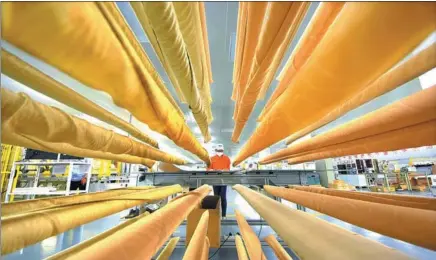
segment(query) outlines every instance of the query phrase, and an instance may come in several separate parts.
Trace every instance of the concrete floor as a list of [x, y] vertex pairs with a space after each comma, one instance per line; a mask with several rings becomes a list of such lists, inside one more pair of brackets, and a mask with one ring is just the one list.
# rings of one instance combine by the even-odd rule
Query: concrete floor
[[[127, 211], [115, 214], [81, 226], [45, 240], [39, 243], [2, 257], [2, 259], [9, 260], [32, 260], [43, 259], [100, 233], [120, 223], [120, 217], [127, 215]], [[436, 259], [436, 252], [426, 249], [401, 241], [387, 237], [371, 231], [366, 230], [320, 213], [307, 209], [307, 212], [327, 221], [359, 234], [405, 253], [414, 258], [426, 260]], [[247, 219], [260, 219], [260, 217], [242, 197], [232, 189], [228, 188], [227, 192], [228, 200], [228, 218], [234, 218], [234, 210], [237, 209], [244, 214]], [[236, 248], [230, 248], [222, 247], [212, 259], [237, 259]], [[276, 234], [269, 226], [253, 226], [253, 230], [258, 234], [261, 239], [270, 234]], [[235, 233], [239, 231], [237, 226], [223, 226], [222, 230], [222, 234]], [[176, 248], [171, 259], [182, 259], [184, 252], [184, 248]], [[271, 249], [267, 245], [263, 249], [268, 259], [276, 259]], [[185, 227], [181, 226], [174, 233], [175, 236], [185, 236]], [[282, 203], [292, 208], [296, 208], [295, 204], [283, 200]], [[210, 257], [217, 250], [215, 249], [210, 249]], [[291, 254], [294, 254], [287, 248], [286, 250]]]

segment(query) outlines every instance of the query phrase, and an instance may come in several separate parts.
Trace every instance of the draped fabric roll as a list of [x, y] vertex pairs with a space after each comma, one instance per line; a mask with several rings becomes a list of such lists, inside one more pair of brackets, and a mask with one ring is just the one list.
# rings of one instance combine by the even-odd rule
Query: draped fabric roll
[[318, 7], [309, 23], [305, 29], [304, 33], [299, 41], [278, 77], [279, 83], [259, 116], [258, 121], [261, 121], [271, 108], [272, 105], [290, 84], [296, 74], [299, 70], [306, 62], [333, 22], [341, 10], [345, 3], [346, 2], [321, 2]]
[[235, 210], [236, 219], [238, 224], [239, 229], [241, 233], [250, 259], [266, 259], [259, 239], [250, 226], [247, 222], [243, 215], [237, 210]]
[[436, 144], [436, 96], [436, 87], [431, 87], [386, 106], [337, 127], [325, 133], [316, 136], [305, 141], [294, 144], [285, 149], [261, 159], [260, 163], [269, 163], [292, 157], [311, 158], [319, 158], [332, 155], [347, 155], [374, 152], [388, 151]]
[[155, 163], [155, 161], [148, 159], [140, 157], [123, 154], [116, 154], [105, 152], [91, 150], [78, 148], [66, 143], [55, 143], [40, 141], [42, 140], [35, 141], [21, 135], [17, 135], [14, 131], [2, 125], [2, 140], [8, 140], [18, 146], [39, 150], [44, 151], [56, 153], [63, 153], [74, 156], [107, 160], [111, 160], [135, 164], [141, 164], [146, 166], [151, 169]]
[[130, 219], [108, 230], [82, 242], [67, 249], [53, 255], [45, 259], [46, 260], [60, 260], [67, 259], [71, 257], [72, 257], [83, 249], [94, 244], [95, 243], [111, 235], [143, 218], [147, 217], [150, 213], [146, 212], [136, 218]]
[[200, 259], [204, 260], [208, 260], [209, 258], [210, 242], [208, 237], [206, 237], [204, 241], [204, 245], [202, 253], [202, 258]]
[[383, 259], [410, 259], [408, 256], [398, 251], [332, 224], [304, 212], [290, 208], [276, 201], [249, 189], [241, 185], [235, 185], [233, 188], [244, 197], [247, 201], [265, 220], [271, 227], [301, 259], [377, 259], [383, 256]]
[[347, 191], [317, 187], [294, 186], [290, 186], [290, 188], [298, 190], [316, 193], [325, 195], [329, 195], [351, 199], [355, 199], [364, 201], [399, 206], [436, 211], [436, 198], [432, 198], [411, 196], [398, 195], [394, 194], [382, 194], [387, 196], [380, 197], [373, 193], [363, 193], [359, 192]]
[[[234, 166], [238, 164], [250, 156], [321, 119], [341, 104], [366, 88], [369, 84], [391, 68], [408, 54], [432, 32], [436, 29], [436, 4], [419, 2], [411, 3], [393, 3], [379, 2], [375, 3], [347, 2], [308, 59], [295, 76], [289, 86], [274, 104], [269, 112], [254, 132], [235, 159]], [[379, 20], [383, 20], [383, 26], [380, 26]]]
[[180, 238], [181, 237], [175, 237], [171, 238], [165, 247], [160, 253], [156, 260], [169, 260]]
[[301, 137], [305, 136], [314, 130], [326, 124], [343, 115], [347, 112], [369, 101], [402, 85], [436, 67], [436, 43], [433, 43], [432, 45], [412, 57], [397, 67], [393, 68], [371, 83], [363, 90], [330, 112], [329, 114], [313, 124], [293, 134], [287, 139], [286, 144], [289, 144]]
[[155, 50], [172, 83], [176, 90], [181, 101], [188, 103], [196, 121], [207, 143], [210, 139], [210, 135], [208, 126], [212, 120], [211, 116], [210, 105], [211, 100], [210, 91], [210, 81], [209, 72], [205, 48], [205, 42], [203, 32], [202, 21], [198, 2], [131, 2], [132, 6], [139, 20]]
[[66, 143], [77, 148], [116, 154], [124, 154], [178, 164], [185, 164], [184, 160], [177, 158], [157, 149], [106, 129], [97, 126], [90, 123], [85, 120], [72, 116], [56, 108], [41, 104], [32, 100], [26, 95], [22, 93], [17, 94], [5, 89], [1, 89], [1, 98], [2, 142], [14, 145], [19, 145], [8, 138], [7, 131], [13, 131], [13, 134], [18, 135], [37, 143], [40, 141], [52, 143]]
[[152, 189], [105, 199], [97, 202], [82, 202], [68, 206], [62, 206], [25, 213], [7, 216], [1, 218], [2, 225], [1, 228], [1, 234], [3, 238], [1, 246], [1, 254], [7, 254], [33, 244], [72, 228], [76, 227], [89, 222], [144, 203], [166, 198], [171, 195], [182, 191], [180, 184], [166, 187]]
[[182, 172], [183, 170], [175, 166], [176, 165], [160, 162], [159, 161], [158, 168], [159, 170], [163, 172]]
[[[328, 215], [349, 223], [378, 233], [414, 244], [432, 250], [436, 250], [436, 240], [433, 238], [436, 231], [436, 212], [432, 210], [426, 210], [403, 207], [351, 199], [319, 194], [308, 192], [265, 185], [264, 187], [267, 192], [274, 196], [279, 197]], [[398, 228], [397, 224], [401, 224], [401, 228]], [[377, 222], [372, 220], [377, 218]]]
[[246, 250], [246, 249], [243, 242], [241, 237], [238, 235], [236, 235], [235, 238], [235, 242], [237, 251], [238, 259], [241, 260], [249, 260]]
[[63, 206], [85, 202], [95, 201], [128, 194], [135, 193], [142, 190], [146, 190], [154, 188], [153, 186], [145, 186], [138, 188], [132, 189], [126, 188], [93, 193], [74, 195], [76, 196], [55, 197], [51, 197], [39, 199], [27, 200], [20, 201], [9, 203], [2, 204], [1, 215], [3, 217], [16, 214], [22, 214], [54, 207]]
[[184, 254], [183, 260], [198, 259], [203, 259], [204, 252], [202, 251], [205, 249], [204, 246], [207, 235], [209, 216], [209, 211], [205, 211], [201, 216], [196, 228], [188, 245]]
[[146, 135], [137, 128], [121, 119], [69, 88], [58, 82], [34, 68], [6, 50], [2, 50], [2, 57], [1, 62], [2, 68], [2, 72], [21, 83], [43, 94], [79, 111], [94, 117], [125, 131], [138, 139], [157, 148], [158, 144], [157, 141]]
[[[204, 185], [195, 190], [180, 196], [147, 217], [139, 220], [106, 238], [99, 241], [91, 246], [84, 248], [74, 256], [67, 259], [115, 259], [151, 259], [154, 255], [194, 208], [197, 208], [201, 201], [211, 190], [209, 186]], [[135, 241], [140, 243], [131, 243]]]
[[[250, 44], [255, 44], [253, 56], [240, 55], [236, 56], [242, 60], [235, 60], [235, 67], [239, 67], [240, 62], [245, 65], [235, 69], [240, 78], [242, 74], [247, 74], [246, 80], [240, 80], [234, 83], [234, 92], [237, 97], [236, 102], [236, 107], [234, 115], [235, 127], [232, 137], [232, 142], [238, 142], [241, 133], [252, 111], [257, 100], [263, 98], [270, 85], [287, 49], [295, 34], [310, 4], [307, 2], [272, 2], [266, 3], [267, 7], [264, 9], [265, 4], [261, 4], [252, 2], [248, 2], [242, 6], [240, 18], [245, 20], [238, 20], [238, 23], [247, 23], [245, 33], [247, 37], [243, 39], [246, 42], [236, 43], [240, 46], [244, 45], [244, 50], [251, 47]], [[264, 13], [259, 15], [265, 18], [255, 23], [251, 18], [257, 18], [258, 16], [251, 16], [251, 12], [258, 13], [252, 9], [264, 10]], [[242, 13], [248, 12], [247, 17]], [[254, 38], [250, 38], [253, 34]], [[238, 47], [237, 51], [241, 51]]]
[[148, 59], [144, 59], [145, 53], [138, 53], [138, 49], [132, 41], [138, 41], [126, 35], [126, 31], [130, 30], [124, 19], [117, 19], [120, 15], [113, 2], [96, 3], [90, 2], [36, 3], [15, 3], [9, 2], [2, 5], [2, 36], [6, 41], [51, 65], [56, 67], [89, 87], [106, 92], [111, 95], [115, 104], [130, 111], [138, 120], [147, 124], [151, 129], [169, 137], [179, 146], [195, 154], [206, 163], [210, 162], [207, 151], [202, 147], [190, 130], [181, 114], [162, 87], [156, 80], [157, 75]]
[[292, 260], [292, 259], [286, 251], [277, 240], [275, 236], [272, 234], [264, 238], [264, 239], [273, 250], [274, 253], [276, 257], [280, 260]]

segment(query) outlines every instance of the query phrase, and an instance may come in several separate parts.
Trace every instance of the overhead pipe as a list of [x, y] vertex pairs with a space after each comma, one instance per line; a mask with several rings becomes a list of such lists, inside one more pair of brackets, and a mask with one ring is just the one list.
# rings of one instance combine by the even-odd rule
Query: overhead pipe
[[205, 243], [207, 236], [209, 217], [209, 211], [205, 211], [201, 216], [190, 241], [185, 251], [183, 258], [183, 260], [199, 259], [203, 259], [204, 254], [203, 250], [205, 249]]
[[262, 259], [262, 260], [266, 259], [266, 257], [262, 249], [262, 247], [260, 241], [258, 237], [254, 232], [242, 214], [237, 210], [235, 210], [236, 219], [238, 224], [239, 229], [242, 235], [243, 240], [244, 240], [248, 255], [250, 259], [257, 260]]
[[185, 164], [184, 160], [175, 157], [155, 148], [134, 140], [130, 138], [90, 123], [87, 121], [68, 114], [59, 109], [42, 104], [33, 100], [23, 93], [15, 93], [6, 89], [1, 89], [1, 96], [2, 142], [10, 144], [18, 145], [7, 139], [8, 135], [3, 135], [3, 131], [13, 131], [15, 135], [20, 135], [35, 142], [41, 141], [55, 143], [66, 143], [81, 149], [91, 150], [116, 154], [125, 154], [177, 164]]
[[140, 59], [147, 54], [143, 53], [138, 54], [136, 45], [132, 44], [132, 38], [125, 34], [131, 30], [113, 2], [96, 3], [92, 2], [85, 2], [39, 3], [35, 4], [11, 2], [3, 5], [2, 12], [2, 33], [3, 39], [41, 60], [59, 69], [70, 76], [82, 82], [89, 87], [106, 92], [112, 97], [115, 104], [130, 111], [135, 118], [148, 125], [150, 129], [166, 136], [171, 139], [179, 146], [193, 153], [209, 165], [210, 160], [207, 152], [196, 139], [186, 123], [184, 118], [169, 97], [168, 92], [162, 91], [162, 85], [155, 81], [157, 74], [148, 59]]
[[[364, 89], [371, 83], [390, 69], [408, 54], [431, 33], [436, 29], [435, 3], [380, 3], [347, 2], [306, 63], [298, 72], [291, 84], [277, 101], [236, 157], [233, 164], [237, 165], [250, 156], [321, 119], [339, 104], [343, 103]], [[378, 20], [384, 20], [384, 26], [380, 26]]]
[[[195, 190], [175, 198], [166, 205], [145, 218], [141, 219], [106, 238], [99, 241], [91, 246], [84, 248], [74, 256], [67, 259], [91, 259], [95, 260], [104, 259], [150, 259], [156, 254], [159, 249], [189, 214], [193, 209], [197, 208], [202, 199], [207, 196], [211, 189], [208, 185], [203, 185]], [[132, 243], [132, 241], [146, 241], [146, 243]]]
[[274, 253], [278, 260], [292, 260], [292, 257], [291, 257], [277, 240], [275, 236], [272, 234], [264, 238], [264, 239], [273, 250]]
[[111, 198], [105, 201], [93, 202], [89, 203], [85, 202], [71, 206], [59, 207], [51, 209], [14, 215], [1, 218], [1, 234], [3, 238], [1, 246], [1, 253], [6, 254], [11, 253], [17, 250], [36, 243], [45, 239], [63, 232], [70, 229], [129, 208], [148, 202], [165, 198], [171, 195], [182, 191], [182, 188], [179, 184], [166, 187], [153, 189]]
[[[400, 134], [405, 134], [400, 129], [405, 129], [434, 120], [436, 120], [436, 114], [428, 111], [436, 111], [436, 88], [432, 87], [419, 92], [376, 110], [330, 130], [327, 132], [301, 142], [292, 145], [266, 157], [261, 159], [260, 163], [269, 163], [297, 156], [301, 157], [311, 153], [331, 150], [337, 152], [338, 150], [338, 145], [346, 146], [346, 149], [354, 149], [349, 142], [354, 141], [364, 144], [363, 139], [367, 140], [377, 138], [376, 136], [382, 134], [390, 135], [390, 138], [394, 137], [394, 132]], [[412, 138], [407, 140], [396, 139], [394, 146], [402, 148], [409, 148], [405, 145], [412, 145], [416, 139], [417, 144], [408, 147], [415, 147], [423, 145], [427, 142], [432, 145], [431, 139], [436, 136], [430, 131], [427, 136], [412, 136]], [[389, 149], [394, 150], [385, 141], [374, 144], [381, 149]], [[369, 150], [369, 145], [364, 146], [365, 150]]]
[[304, 212], [290, 208], [268, 197], [241, 185], [232, 186], [265, 220], [270, 226], [301, 259], [363, 259], [379, 258], [383, 255], [383, 259], [411, 259], [408, 256], [398, 251], [344, 229]]
[[325, 188], [318, 187], [300, 186], [290, 185], [289, 187], [292, 189], [316, 193], [324, 195], [328, 195], [350, 199], [355, 199], [370, 202], [393, 205], [394, 206], [400, 206], [419, 209], [430, 210], [436, 211], [436, 198], [431, 198], [415, 196], [409, 196], [396, 194], [368, 193], [340, 190]]
[[[319, 194], [315, 193], [265, 185], [264, 189], [271, 195], [282, 198], [349, 223], [375, 232], [429, 249], [436, 250], [436, 240], [433, 239], [436, 232], [436, 212], [432, 210], [425, 210], [370, 202]], [[401, 224], [401, 228], [397, 227]]]

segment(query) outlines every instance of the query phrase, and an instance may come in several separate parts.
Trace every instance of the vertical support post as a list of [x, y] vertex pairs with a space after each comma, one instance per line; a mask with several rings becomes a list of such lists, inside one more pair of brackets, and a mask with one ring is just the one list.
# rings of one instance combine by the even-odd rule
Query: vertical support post
[[87, 177], [86, 190], [85, 188], [86, 193], [89, 193], [89, 189], [92, 173], [92, 161], [88, 166]]
[[69, 168], [68, 173], [66, 187], [66, 196], [70, 195], [70, 190], [72, 175], [73, 168], [73, 164], [71, 161], [69, 164]]
[[[5, 203], [8, 203], [11, 196], [12, 190], [13, 185], [15, 177], [16, 164], [14, 161], [13, 163], [10, 174], [8, 182], [8, 185], [5, 198]], [[13, 197], [12, 198], [13, 200]]]

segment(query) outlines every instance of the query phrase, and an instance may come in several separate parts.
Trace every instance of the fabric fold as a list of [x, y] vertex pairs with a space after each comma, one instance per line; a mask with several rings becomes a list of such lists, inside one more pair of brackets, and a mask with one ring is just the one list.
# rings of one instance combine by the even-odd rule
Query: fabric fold
[[182, 102], [186, 102], [190, 108], [206, 142], [210, 141], [210, 135], [208, 126], [211, 121], [210, 103], [209, 74], [202, 30], [200, 10], [197, 2], [134, 2], [132, 6], [153, 47], [158, 54], [159, 59], [166, 71]]
[[185, 251], [183, 258], [183, 260], [198, 259], [203, 259], [204, 254], [203, 250], [205, 249], [205, 242], [207, 238], [207, 234], [209, 217], [209, 211], [205, 211], [201, 216], [196, 228], [188, 245]]
[[[259, 8], [264, 11], [264, 18], [261, 22], [259, 27], [252, 26], [253, 21], [250, 15], [251, 10], [257, 7], [258, 3], [248, 2], [248, 17], [247, 21], [238, 21], [238, 23], [247, 23], [247, 30], [254, 30], [254, 32], [247, 32], [247, 36], [253, 35], [257, 32], [258, 41], [251, 43], [256, 45], [253, 53], [254, 57], [242, 56], [242, 64], [246, 64], [245, 68], [236, 69], [239, 73], [246, 74], [246, 83], [242, 80], [234, 83], [234, 88], [238, 88], [237, 92], [239, 97], [236, 101], [236, 106], [234, 115], [235, 127], [232, 137], [232, 142], [238, 142], [241, 133], [252, 111], [257, 100], [262, 99], [270, 85], [290, 43], [294, 37], [296, 32], [306, 13], [310, 3], [306, 2], [268, 2], [266, 9]], [[253, 41], [254, 39], [247, 37], [245, 41]], [[235, 61], [235, 66], [238, 66], [239, 61]], [[246, 86], [239, 86], [244, 83]], [[244, 18], [243, 13], [240, 18]], [[245, 12], [242, 8], [241, 12]]]
[[261, 259], [263, 260], [267, 258], [264, 254], [260, 241], [258, 237], [254, 232], [242, 214], [237, 210], [235, 210], [236, 219], [238, 224], [239, 229], [242, 235], [243, 240], [244, 240], [248, 255], [250, 259]]
[[277, 240], [275, 236], [272, 234], [264, 238], [264, 239], [273, 250], [274, 253], [276, 257], [280, 260], [293, 260], [282, 246]]
[[141, 59], [146, 53], [139, 54], [132, 41], [138, 41], [125, 34], [130, 29], [123, 19], [119, 19], [120, 13], [113, 2], [96, 3], [90, 2], [35, 3], [13, 2], [3, 4], [2, 13], [2, 36], [6, 41], [66, 73], [89, 87], [106, 92], [112, 97], [115, 104], [130, 111], [135, 118], [149, 126], [152, 130], [164, 135], [173, 140], [175, 144], [191, 152], [207, 163], [210, 162], [207, 151], [202, 147], [190, 130], [180, 112], [162, 89], [162, 85], [155, 81], [157, 75], [148, 59]]
[[269, 163], [293, 157], [303, 157], [307, 158], [341, 154], [346, 155], [395, 150], [436, 144], [436, 126], [434, 122], [436, 121], [436, 105], [436, 87], [433, 86], [386, 106], [334, 128], [327, 132], [316, 136], [307, 140], [291, 145], [287, 148], [261, 159], [260, 164]]
[[[398, 3], [374, 2], [370, 3], [354, 2], [347, 2], [342, 9], [306, 62], [300, 69], [290, 84], [273, 106], [236, 157], [234, 161], [235, 166], [250, 156], [323, 118], [338, 105], [345, 102], [361, 91], [399, 62], [436, 29], [436, 4], [419, 2], [411, 3]], [[380, 26], [379, 20], [383, 20], [383, 26]]]
[[[17, 94], [5, 89], [1, 89], [1, 95], [2, 142], [15, 145], [20, 145], [7, 138], [13, 134], [20, 136], [38, 143], [38, 140], [49, 143], [66, 143], [77, 148], [115, 154], [124, 154], [177, 164], [185, 164], [184, 160], [177, 158], [157, 149], [106, 129], [97, 126], [90, 123], [85, 120], [72, 116], [56, 108], [44, 105], [34, 101], [26, 95], [22, 93]], [[13, 132], [7, 135], [7, 131]]]

